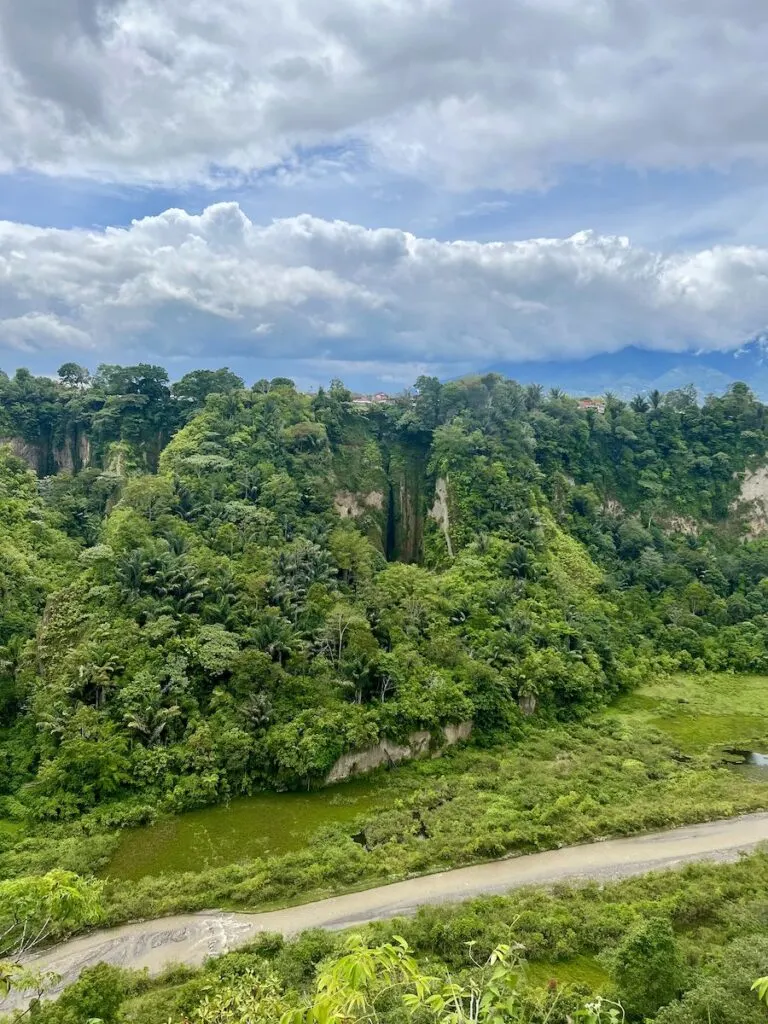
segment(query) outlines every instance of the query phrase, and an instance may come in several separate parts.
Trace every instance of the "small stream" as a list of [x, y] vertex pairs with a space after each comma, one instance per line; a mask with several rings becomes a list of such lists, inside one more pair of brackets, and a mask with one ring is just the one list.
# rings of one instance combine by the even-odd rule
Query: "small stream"
[[313, 834], [326, 825], [347, 825], [382, 801], [382, 783], [380, 778], [355, 780], [311, 793], [285, 793], [265, 792], [233, 800], [227, 805], [220, 805], [162, 818], [152, 825], [126, 831], [105, 873], [115, 878], [132, 881], [146, 876], [214, 868], [263, 856], [279, 854], [302, 848]]
[[754, 751], [738, 749], [729, 749], [724, 752], [728, 755], [727, 764], [735, 771], [747, 778], [760, 782], [768, 782], [768, 754]]

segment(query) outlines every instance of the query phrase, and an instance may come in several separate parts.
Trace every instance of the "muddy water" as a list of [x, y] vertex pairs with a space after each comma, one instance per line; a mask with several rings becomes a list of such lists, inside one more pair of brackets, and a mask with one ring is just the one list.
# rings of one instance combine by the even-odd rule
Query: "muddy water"
[[155, 824], [126, 832], [105, 873], [115, 878], [134, 880], [149, 875], [201, 870], [302, 848], [313, 833], [327, 825], [350, 825], [358, 817], [382, 802], [383, 782], [378, 778], [354, 781], [311, 793], [264, 793], [234, 800], [228, 805], [207, 808], [160, 820]]

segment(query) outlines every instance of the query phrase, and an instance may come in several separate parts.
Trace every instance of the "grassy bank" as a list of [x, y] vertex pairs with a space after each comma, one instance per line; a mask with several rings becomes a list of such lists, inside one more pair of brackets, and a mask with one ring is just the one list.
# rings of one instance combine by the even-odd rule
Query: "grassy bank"
[[110, 921], [213, 906], [256, 910], [315, 898], [487, 859], [532, 852], [617, 835], [653, 830], [768, 808], [768, 783], [745, 779], [724, 764], [722, 746], [764, 743], [768, 738], [768, 720], [760, 714], [768, 681], [762, 678], [722, 676], [682, 677], [653, 684], [620, 701], [614, 709], [585, 723], [535, 729], [513, 746], [483, 751], [469, 748], [392, 773], [384, 781], [388, 806], [360, 820], [354, 838], [350, 829], [332, 828], [319, 832], [306, 848], [278, 857], [267, 857], [206, 872], [140, 879], [129, 885], [114, 879], [108, 888]]
[[711, 673], [697, 676], [681, 675], [651, 683], [617, 701], [608, 713], [631, 723], [658, 729], [686, 751], [716, 753], [719, 747], [759, 747], [768, 743], [768, 678], [761, 676]]
[[[381, 806], [354, 821], [322, 828], [300, 850], [242, 861], [235, 839], [231, 864], [202, 871], [123, 879], [110, 877], [106, 888], [108, 924], [131, 919], [213, 907], [255, 910], [290, 904], [479, 861], [745, 813], [768, 807], [768, 780], [747, 779], [724, 764], [722, 746], [760, 745], [768, 740], [768, 720], [761, 714], [768, 683], [764, 678], [716, 675], [700, 677], [683, 676], [646, 686], [590, 720], [569, 725], [531, 726], [526, 734], [512, 745], [482, 751], [473, 747], [452, 751], [441, 759], [416, 763], [381, 776]], [[26, 862], [36, 870], [46, 869], [52, 859], [78, 870], [82, 862], [106, 863], [116, 842], [115, 833], [40, 837], [16, 843], [0, 860], [19, 873]]]

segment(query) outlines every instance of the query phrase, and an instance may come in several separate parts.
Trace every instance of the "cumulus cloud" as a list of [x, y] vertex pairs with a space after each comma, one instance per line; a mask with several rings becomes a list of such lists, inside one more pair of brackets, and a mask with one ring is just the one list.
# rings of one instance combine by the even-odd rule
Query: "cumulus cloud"
[[137, 347], [159, 359], [177, 356], [255, 357], [391, 365], [461, 365], [578, 357], [619, 350], [630, 343], [667, 351], [734, 349], [768, 325], [768, 248], [721, 247], [693, 253], [662, 255], [632, 245], [627, 239], [582, 233], [564, 239], [535, 239], [519, 242], [441, 242], [393, 229], [375, 229], [301, 216], [264, 225], [253, 224], [235, 203], [221, 203], [196, 216], [177, 209], [106, 231], [58, 230], [0, 221], [0, 347], [17, 350], [90, 349], [109, 360]]
[[763, 0], [667, 0], [662, 4], [619, 0], [221, 0], [0, 0], [0, 118], [0, 165], [126, 181], [171, 181], [252, 173], [309, 147], [360, 145], [375, 164], [453, 186], [539, 187], [569, 164], [618, 162], [647, 169], [768, 161], [768, 78], [765, 74], [768, 28]]

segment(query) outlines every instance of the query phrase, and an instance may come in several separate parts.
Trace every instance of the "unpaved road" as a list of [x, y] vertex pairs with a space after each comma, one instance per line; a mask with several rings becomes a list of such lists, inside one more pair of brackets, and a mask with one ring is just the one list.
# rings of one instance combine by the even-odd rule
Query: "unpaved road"
[[[456, 902], [487, 894], [498, 894], [525, 885], [548, 884], [568, 879], [610, 880], [696, 861], [728, 861], [768, 840], [768, 813], [760, 813], [657, 833], [588, 844], [452, 870], [285, 909], [257, 914], [206, 912], [133, 923], [75, 938], [28, 959], [31, 968], [56, 972], [62, 979], [55, 992], [75, 980], [84, 968], [103, 961], [129, 968], [147, 968], [155, 974], [171, 963], [201, 964], [205, 958], [244, 945], [262, 931], [279, 932], [288, 936], [314, 926], [336, 930], [412, 913], [421, 905]], [[27, 1003], [23, 993], [0, 1002], [0, 1012]]]

